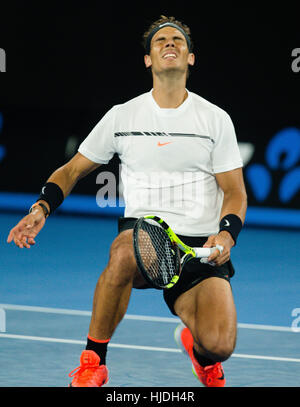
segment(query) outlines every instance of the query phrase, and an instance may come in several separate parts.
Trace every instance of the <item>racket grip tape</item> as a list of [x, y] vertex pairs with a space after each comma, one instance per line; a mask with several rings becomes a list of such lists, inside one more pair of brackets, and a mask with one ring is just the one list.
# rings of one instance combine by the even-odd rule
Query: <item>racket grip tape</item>
[[208, 257], [215, 251], [216, 247], [210, 248], [206, 248], [203, 247], [199, 248], [194, 248], [195, 252], [197, 258], [206, 257]]

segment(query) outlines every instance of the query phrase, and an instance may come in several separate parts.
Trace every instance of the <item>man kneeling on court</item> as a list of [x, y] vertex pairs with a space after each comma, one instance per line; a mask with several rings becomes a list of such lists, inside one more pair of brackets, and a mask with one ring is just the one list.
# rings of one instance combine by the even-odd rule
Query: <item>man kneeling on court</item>
[[[176, 329], [176, 340], [191, 360], [194, 372], [205, 386], [225, 386], [225, 379], [221, 362], [229, 358], [235, 347], [237, 326], [236, 313], [230, 282], [234, 272], [230, 259], [231, 248], [235, 245], [245, 218], [247, 202], [242, 172], [242, 163], [232, 122], [228, 114], [220, 108], [185, 88], [190, 68], [194, 64], [195, 58], [189, 27], [174, 18], [162, 17], [152, 24], [144, 35], [145, 54], [144, 59], [146, 68], [152, 71], [153, 89], [123, 104], [117, 105], [108, 111], [80, 146], [77, 154], [67, 163], [52, 174], [43, 187], [39, 198], [30, 211], [9, 233], [8, 242], [14, 241], [17, 246], [28, 248], [35, 243], [35, 238], [44, 225], [46, 219], [63, 201], [70, 193], [77, 181], [111, 159], [116, 152], [119, 156], [122, 164], [122, 178], [124, 186], [125, 216], [119, 220], [119, 233], [111, 245], [109, 260], [97, 283], [93, 301], [93, 308], [86, 346], [80, 357], [80, 366], [71, 373], [73, 387], [96, 387], [104, 385], [108, 380], [106, 361], [107, 346], [116, 328], [126, 313], [132, 288], [148, 288], [147, 284], [138, 269], [133, 249], [132, 230], [137, 219], [148, 214], [157, 215], [166, 221], [182, 241], [192, 247], [213, 247], [218, 245], [224, 250], [215, 250], [210, 256], [207, 263], [201, 263], [198, 258], [190, 260], [183, 269], [179, 281], [172, 288], [163, 290], [164, 298], [171, 312], [179, 317], [183, 323]], [[152, 195], [161, 197], [168, 187], [171, 192], [167, 200], [159, 202]], [[147, 174], [141, 181], [136, 174]]]

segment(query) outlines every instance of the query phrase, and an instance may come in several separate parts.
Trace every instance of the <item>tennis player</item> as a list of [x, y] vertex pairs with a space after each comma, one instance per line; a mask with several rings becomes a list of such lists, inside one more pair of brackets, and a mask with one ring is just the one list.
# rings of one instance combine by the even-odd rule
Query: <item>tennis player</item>
[[186, 264], [178, 283], [163, 292], [165, 301], [172, 314], [177, 315], [182, 322], [175, 332], [176, 340], [186, 354], [190, 357], [195, 374], [205, 386], [225, 386], [224, 372], [221, 363], [229, 358], [235, 348], [237, 327], [236, 312], [230, 281], [234, 271], [230, 258], [231, 248], [235, 246], [245, 218], [247, 201], [242, 172], [242, 164], [233, 124], [229, 115], [225, 111], [186, 88], [190, 67], [195, 63], [190, 28], [173, 17], [162, 16], [144, 33], [145, 67], [151, 71], [153, 80], [153, 89], [123, 104], [117, 105], [110, 109], [81, 144], [77, 153], [69, 162], [54, 172], [42, 188], [40, 196], [30, 209], [29, 213], [9, 233], [8, 242], [14, 241], [17, 246], [28, 248], [35, 244], [35, 238], [44, 225], [47, 217], [64, 201], [78, 181], [102, 164], [108, 163], [115, 153], [119, 155], [122, 167], [121, 175], [124, 188], [125, 216], [119, 219], [119, 233], [111, 245], [109, 260], [96, 285], [91, 320], [87, 337], [87, 344], [80, 357], [80, 366], [70, 373], [72, 387], [98, 387], [108, 382], [108, 370], [106, 366], [107, 347], [114, 332], [126, 312], [132, 288], [149, 288], [137, 268], [132, 244], [132, 229], [137, 218], [149, 214], [154, 214], [164, 219], [184, 242], [191, 246], [213, 247], [218, 243], [224, 250], [214, 250], [205, 265], [195, 258]]

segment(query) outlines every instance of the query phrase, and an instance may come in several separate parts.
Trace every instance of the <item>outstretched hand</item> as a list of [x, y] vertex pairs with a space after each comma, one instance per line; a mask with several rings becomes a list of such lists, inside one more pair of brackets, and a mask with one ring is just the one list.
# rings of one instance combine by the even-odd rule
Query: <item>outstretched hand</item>
[[20, 248], [29, 248], [36, 243], [35, 238], [40, 231], [44, 225], [46, 220], [44, 215], [43, 210], [38, 207], [35, 207], [30, 214], [26, 215], [15, 227], [10, 230], [7, 240], [7, 243], [13, 242]]

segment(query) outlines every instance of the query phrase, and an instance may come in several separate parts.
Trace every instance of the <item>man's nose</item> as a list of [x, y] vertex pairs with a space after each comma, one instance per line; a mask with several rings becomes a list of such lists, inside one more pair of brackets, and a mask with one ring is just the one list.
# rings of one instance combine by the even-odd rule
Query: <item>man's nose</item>
[[175, 47], [175, 43], [174, 43], [173, 39], [169, 39], [171, 40], [168, 40], [165, 46], [168, 47]]

